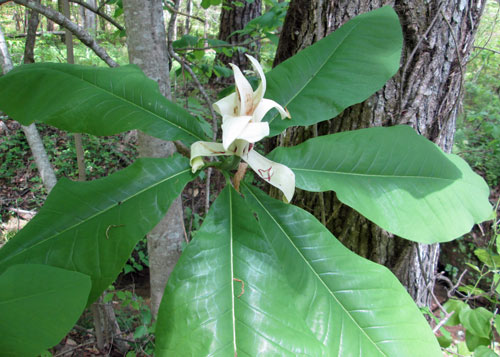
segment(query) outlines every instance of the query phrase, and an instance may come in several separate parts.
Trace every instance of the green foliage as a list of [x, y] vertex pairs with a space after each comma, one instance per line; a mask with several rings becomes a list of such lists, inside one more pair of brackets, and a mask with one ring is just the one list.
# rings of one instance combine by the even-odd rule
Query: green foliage
[[[115, 308], [117, 320], [121, 331], [127, 331], [132, 333], [134, 342], [130, 342], [131, 347], [136, 351], [141, 351], [147, 354], [153, 354], [154, 348], [153, 335], [155, 331], [155, 326], [150, 309], [142, 297], [136, 295], [129, 291], [116, 290], [114, 286], [110, 286], [106, 294], [103, 299], [104, 302], [116, 301], [120, 304]], [[130, 355], [135, 351], [129, 351]]]
[[479, 223], [491, 217], [491, 206], [488, 201], [489, 189], [482, 179], [477, 175], [458, 156], [445, 154], [436, 145], [416, 134], [414, 130], [406, 126], [397, 126], [389, 128], [372, 128], [323, 136], [311, 139], [299, 145], [289, 148], [280, 147], [270, 154], [270, 158], [290, 167], [295, 173], [297, 187], [310, 191], [319, 191], [334, 190], [339, 200], [352, 207], [383, 228], [402, 237], [424, 243], [444, 242], [454, 239], [470, 231], [474, 223]]
[[[242, 182], [242, 196], [230, 184], [231, 168], [215, 161], [228, 181], [193, 240], [186, 248], [168, 283], [158, 318], [156, 354], [228, 355], [265, 353], [281, 355], [441, 355], [438, 344], [425, 320], [403, 287], [386, 268], [363, 259], [342, 246], [314, 217], [299, 208], [270, 198], [254, 187]], [[155, 225], [188, 182], [194, 179], [188, 160], [176, 155], [168, 159], [140, 159], [129, 167], [106, 178], [84, 183], [61, 180], [52, 191], [38, 215], [0, 250], [0, 271], [2, 279], [15, 265], [39, 263], [64, 269], [70, 274], [82, 273], [91, 278], [89, 302], [95, 300], [120, 272], [137, 242]], [[148, 79], [134, 66], [110, 69], [51, 64], [21, 66], [0, 79], [0, 109], [26, 125], [36, 119], [71, 131], [105, 135], [132, 129], [140, 129], [160, 138], [191, 143], [206, 136], [202, 124], [185, 110], [163, 98], [154, 82]], [[454, 194], [466, 197], [452, 212], [469, 224], [484, 219], [491, 208], [484, 202], [485, 185], [461, 160], [443, 153], [405, 128], [351, 132], [350, 141], [334, 135], [312, 140], [287, 153], [292, 169], [300, 164], [320, 167], [334, 155], [351, 162], [350, 173], [357, 167], [364, 170], [358, 176], [369, 174], [372, 168], [384, 172], [377, 155], [385, 157], [389, 173], [378, 179], [387, 181], [385, 190], [380, 190], [381, 183], [373, 178], [357, 182], [351, 177], [350, 184], [358, 185], [353, 191], [366, 208], [359, 210], [379, 223], [379, 203], [397, 198], [392, 192], [409, 192], [407, 205], [382, 205], [384, 216], [398, 216], [400, 210], [407, 210], [407, 216], [423, 214], [415, 200], [424, 201], [440, 219], [422, 222], [428, 230], [444, 232], [431, 241], [447, 240], [457, 232], [440, 220], [445, 219], [442, 199], [431, 199], [434, 194], [454, 188]], [[288, 107], [294, 119], [283, 121], [271, 120], [272, 135], [291, 125], [307, 125], [329, 119], [349, 105], [363, 100], [380, 88], [399, 66], [402, 38], [397, 16], [388, 6], [357, 17], [331, 35], [275, 69], [268, 76], [272, 97]], [[298, 185], [313, 190], [311, 183], [322, 189], [348, 190], [346, 181], [317, 174], [305, 179], [296, 172]], [[463, 315], [474, 331], [468, 338], [485, 339], [486, 331], [481, 328], [485, 315]], [[412, 176], [427, 175], [407, 185], [399, 181], [399, 166], [412, 170]], [[422, 231], [408, 219], [409, 228], [396, 231], [410, 239], [423, 241], [413, 230]], [[150, 318], [145, 313], [141, 328], [134, 330], [137, 337], [148, 335]], [[137, 307], [131, 294], [112, 292], [117, 299]], [[410, 165], [421, 154], [429, 164]], [[399, 144], [386, 134], [395, 132], [403, 138]], [[468, 191], [477, 192], [478, 202], [467, 197]], [[388, 141], [399, 150], [380, 146]], [[68, 299], [63, 296], [57, 303], [65, 305]], [[431, 185], [429, 177], [440, 183]], [[32, 323], [25, 318], [20, 323]]]
[[471, 309], [465, 302], [458, 300], [449, 300], [443, 306], [449, 314], [453, 313], [452, 317], [447, 321], [447, 325], [451, 326], [461, 324], [466, 330], [466, 343], [469, 351], [474, 351], [481, 346], [488, 346], [493, 339], [492, 322], [494, 316], [493, 313], [482, 307]]
[[[66, 48], [62, 36], [48, 33], [45, 33], [38, 37], [34, 51], [34, 58], [36, 63], [43, 62], [66, 63]], [[121, 64], [128, 64], [128, 57], [124, 41], [113, 34], [112, 35], [104, 34], [97, 34], [97, 39], [99, 43], [115, 61]], [[78, 40], [74, 38], [74, 51], [75, 63], [84, 65], [95, 66], [106, 66], [103, 62], [94, 52], [84, 45]], [[11, 55], [13, 63], [19, 65], [23, 63], [25, 38], [6, 38]]]
[[[466, 86], [467, 94], [464, 106], [465, 111], [458, 124], [459, 128], [456, 134], [456, 151], [460, 155], [485, 176], [485, 178], [490, 185], [495, 186], [499, 183], [500, 171], [500, 166], [497, 161], [500, 156], [500, 96], [493, 90], [498, 90], [498, 88], [493, 88], [491, 84], [474, 82], [468, 82]], [[488, 76], [486, 73], [482, 76]], [[500, 75], [497, 80], [500, 81]], [[500, 65], [499, 61], [496, 65]]]
[[133, 272], [137, 272], [141, 271], [145, 268], [149, 268], [149, 258], [147, 250], [147, 239], [145, 236], [143, 239], [139, 240], [126, 264], [123, 269], [123, 273], [126, 274]]
[[[42, 205], [46, 196], [46, 191], [40, 179], [25, 136], [19, 125], [10, 125], [10, 120], [6, 123], [12, 130], [0, 137], [0, 185], [6, 185], [11, 184], [12, 197], [4, 197], [4, 204], [0, 209], [0, 214], [4, 219], [8, 214], [8, 207], [17, 207], [20, 202], [14, 201], [18, 197], [23, 197], [23, 208], [37, 211]], [[126, 139], [124, 135], [109, 137], [98, 137], [84, 134], [82, 136], [87, 180], [99, 178], [113, 173], [127, 166], [137, 154], [135, 146]], [[41, 135], [46, 150], [58, 178], [64, 177], [77, 180], [77, 172], [76, 153], [73, 136], [65, 132], [40, 124], [37, 127]], [[32, 191], [29, 195], [24, 194], [28, 190]]]
[[[117, 142], [123, 140], [123, 136], [105, 137], [98, 137], [84, 134], [82, 138], [86, 165], [86, 176], [90, 180], [108, 175], [125, 166], [137, 154], [134, 146]], [[77, 178], [78, 174], [76, 170], [76, 152], [73, 141], [73, 136], [64, 132], [52, 129], [40, 123], [37, 127], [41, 134], [45, 148], [58, 177]], [[33, 158], [28, 155], [29, 147], [24, 134], [22, 130], [18, 129], [0, 138], [0, 177], [14, 177], [27, 165], [34, 165]]]
[[[487, 249], [476, 249], [474, 252], [482, 264], [481, 268], [469, 263], [468, 266], [476, 272], [478, 277], [474, 285], [469, 284], [458, 287], [459, 293], [463, 296], [462, 300], [454, 299], [448, 300], [443, 306], [446, 312], [451, 315], [446, 322], [446, 326], [452, 326], [461, 325], [466, 331], [466, 340], [461, 353], [459, 345], [458, 352], [464, 355], [470, 355], [470, 351], [474, 352], [474, 356], [497, 356], [493, 350], [485, 346], [494, 346], [495, 336], [492, 327], [498, 331], [500, 327], [500, 320], [497, 314], [490, 311], [482, 307], [471, 308], [469, 299], [481, 297], [491, 303], [495, 308], [499, 305], [500, 290], [499, 286], [500, 278], [497, 261], [498, 256], [500, 249], [496, 244], [499, 231], [500, 220], [496, 217], [493, 221], [492, 231], [493, 231], [492, 239]], [[490, 280], [490, 288], [488, 292], [478, 287], [481, 281], [493, 276]], [[451, 337], [443, 338], [440, 339], [445, 343], [451, 343]], [[494, 210], [498, 210], [498, 203]], [[441, 316], [443, 319], [447, 316]]]
[[480, 29], [476, 37], [475, 45], [477, 46], [471, 55], [471, 59], [467, 65], [466, 81], [463, 113], [458, 119], [454, 150], [483, 175], [490, 186], [497, 186], [500, 182], [500, 166], [498, 162], [500, 155], [500, 73], [498, 69], [500, 65], [500, 57], [498, 53], [500, 49], [500, 40], [498, 30], [498, 17], [500, 9], [500, 4], [496, 1], [487, 1], [485, 12], [481, 20]]

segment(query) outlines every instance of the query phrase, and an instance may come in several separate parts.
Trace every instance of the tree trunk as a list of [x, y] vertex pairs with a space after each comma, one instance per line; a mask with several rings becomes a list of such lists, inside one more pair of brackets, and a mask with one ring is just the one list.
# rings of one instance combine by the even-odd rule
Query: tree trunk
[[[82, 19], [84, 29], [91, 33], [95, 32], [97, 28], [96, 15], [95, 13], [89, 10], [88, 10], [82, 6], [80, 6], [80, 14]], [[86, 0], [87, 3], [93, 7], [96, 8], [96, 0]]]
[[[249, 21], [261, 15], [262, 4], [262, 0], [254, 0], [253, 2], [234, 0], [224, 0], [220, 17], [220, 25], [218, 39], [229, 42], [231, 44], [239, 44], [250, 39], [251, 38], [247, 35], [236, 34], [232, 36], [231, 35], [234, 31], [241, 30], [246, 26]], [[229, 57], [221, 53], [217, 55], [216, 59], [226, 65], [232, 63], [245, 70], [248, 66], [248, 60], [242, 51], [238, 50], [233, 53], [232, 57]], [[260, 48], [260, 41], [255, 41], [253, 46], [250, 49], [250, 53], [255, 55], [257, 58]], [[243, 6], [238, 4], [244, 2]]]
[[[382, 0], [357, 0], [353, 1], [313, 0], [302, 1], [292, 0], [286, 17], [275, 60], [275, 65], [320, 39], [357, 15], [387, 5], [392, 5], [398, 13], [404, 33], [404, 45], [400, 70], [381, 90], [363, 103], [348, 108], [336, 118], [308, 128], [295, 128], [287, 131], [281, 141], [295, 145], [313, 136], [374, 126], [409, 125], [447, 151], [451, 150], [455, 129], [455, 122], [463, 92], [463, 80], [464, 68], [485, 3], [477, 0], [459, 2], [450, 0], [439, 1], [407, 0], [392, 1]], [[439, 254], [439, 245], [418, 244], [396, 237], [380, 228], [349, 207], [340, 203], [333, 192], [327, 192], [318, 194], [299, 191], [294, 202], [321, 218], [322, 213], [327, 226], [342, 243], [357, 253], [390, 268], [406, 287], [419, 306], [429, 305], [431, 297], [430, 292]]]
[[[86, 168], [84, 156], [84, 152], [82, 138], [82, 133], [74, 133], [73, 135], [75, 142], [76, 157], [77, 161], [78, 173], [78, 181], [86, 181]], [[73, 36], [71, 32], [67, 29], [65, 29], [65, 39], [67, 58], [67, 63], [74, 64], [74, 57]], [[60, 0], [60, 7], [62, 11], [63, 15], [69, 19], [71, 18], [71, 10], [69, 0]]]
[[192, 15], [192, 0], [187, 0], [186, 5], [186, 14], [189, 16], [186, 16], [185, 21], [185, 25], [184, 34], [187, 35], [190, 33], [191, 29], [191, 24], [190, 20], [191, 20], [190, 16]]
[[[169, 65], [162, 2], [161, 0], [144, 1], [140, 0], [124, 0], [123, 4], [127, 34], [127, 43], [130, 62], [139, 65], [146, 75], [158, 82], [163, 95], [170, 97], [169, 76]], [[153, 316], [156, 316], [167, 280], [181, 253], [181, 245], [184, 238], [184, 229], [182, 203], [179, 197], [172, 204], [164, 219], [148, 234], [148, 248], [150, 269], [151, 303]], [[173, 143], [164, 141], [139, 133], [139, 154], [144, 157], [166, 157], [171, 155], [176, 151]]]

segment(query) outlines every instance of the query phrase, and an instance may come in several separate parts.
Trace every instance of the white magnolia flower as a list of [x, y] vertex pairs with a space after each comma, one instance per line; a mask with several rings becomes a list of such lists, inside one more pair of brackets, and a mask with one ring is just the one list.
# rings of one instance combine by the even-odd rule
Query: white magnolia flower
[[250, 60], [255, 71], [261, 79], [261, 83], [255, 92], [238, 67], [232, 64], [237, 92], [231, 94], [215, 103], [214, 108], [222, 117], [223, 143], [207, 142], [197, 142], [191, 145], [191, 163], [193, 174], [204, 165], [202, 156], [238, 155], [262, 178], [282, 191], [289, 202], [293, 198], [295, 186], [295, 175], [289, 168], [284, 165], [269, 160], [253, 150], [254, 143], [269, 135], [269, 124], [261, 121], [266, 113], [273, 108], [277, 109], [282, 119], [290, 117], [289, 113], [280, 105], [274, 101], [263, 98], [266, 88], [266, 79], [260, 65], [256, 59], [247, 55]]

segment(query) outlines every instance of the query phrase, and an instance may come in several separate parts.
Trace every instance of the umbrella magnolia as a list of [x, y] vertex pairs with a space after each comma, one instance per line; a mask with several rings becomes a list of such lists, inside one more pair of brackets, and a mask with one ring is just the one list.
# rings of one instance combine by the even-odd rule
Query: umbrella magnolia
[[[273, 69], [265, 76], [258, 62], [250, 58], [261, 81], [255, 93], [239, 69], [233, 65], [237, 91], [216, 103], [215, 108], [222, 116], [222, 143], [208, 142], [199, 119], [162, 96], [157, 85], [133, 65], [110, 69], [63, 64], [43, 63], [20, 66], [0, 78], [0, 110], [27, 126], [36, 119], [69, 131], [108, 135], [136, 128], [163, 140], [180, 140], [191, 147], [191, 161], [177, 154], [169, 158], [140, 158], [127, 168], [101, 179], [83, 183], [60, 179], [35, 217], [0, 249], [0, 351], [6, 355], [36, 355], [61, 340], [87, 305], [95, 301], [119, 274], [137, 242], [154, 227], [186, 185], [203, 166], [203, 156], [231, 156], [245, 160], [261, 178], [282, 190], [290, 201], [295, 187], [316, 192], [335, 190], [338, 198], [389, 232], [423, 244], [448, 241], [469, 232], [473, 224], [489, 218], [488, 186], [459, 157], [446, 153], [409, 127], [373, 128], [317, 137], [291, 148], [278, 148], [264, 158], [254, 150], [255, 142], [293, 125], [309, 125], [331, 118], [350, 105], [361, 102], [379, 89], [398, 70], [403, 39], [397, 14], [388, 6], [356, 17], [330, 35]], [[272, 199], [256, 187], [243, 182], [240, 194], [229, 183], [215, 200], [196, 235], [186, 247], [168, 282], [156, 323], [156, 356], [259, 355], [297, 356], [441, 356], [441, 352], [431, 329], [402, 285], [386, 268], [361, 258], [344, 247], [315, 217], [296, 206]], [[232, 165], [223, 163], [217, 166], [227, 178], [232, 174]], [[263, 116], [273, 108], [275, 115]], [[44, 327], [27, 330], [26, 326]]]

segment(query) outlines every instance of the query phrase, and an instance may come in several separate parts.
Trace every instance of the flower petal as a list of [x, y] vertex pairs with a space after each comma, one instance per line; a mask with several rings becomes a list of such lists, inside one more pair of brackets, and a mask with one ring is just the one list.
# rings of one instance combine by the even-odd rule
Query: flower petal
[[257, 174], [266, 181], [268, 182], [282, 191], [287, 201], [290, 202], [293, 197], [295, 188], [295, 176], [292, 170], [286, 166], [272, 161], [259, 154], [254, 150], [250, 150], [247, 155], [241, 156]]
[[283, 108], [283, 107], [276, 102], [272, 100], [268, 99], [262, 99], [258, 104], [253, 113], [252, 120], [252, 122], [260, 122], [267, 113], [267, 112], [273, 108], [276, 108], [280, 114], [282, 119], [286, 117], [290, 118], [290, 114], [286, 111]]
[[253, 123], [249, 122], [243, 132], [237, 138], [242, 139], [250, 143], [254, 143], [260, 140], [269, 135], [269, 124], [266, 122]]
[[243, 133], [245, 129], [252, 117], [250, 116], [224, 116], [222, 125], [223, 139], [223, 146], [226, 151], [235, 139], [236, 140]]
[[254, 69], [258, 74], [261, 80], [259, 86], [255, 92], [253, 96], [253, 107], [255, 108], [262, 99], [266, 90], [266, 78], [261, 66], [259, 62], [253, 57], [247, 54], [246, 56], [251, 62]]
[[248, 150], [249, 144], [246, 140], [236, 139], [231, 145], [228, 149], [227, 152], [237, 156], [242, 157]]
[[213, 105], [214, 110], [218, 113], [223, 116], [226, 115], [237, 115], [239, 110], [238, 105], [238, 100], [237, 95], [235, 92], [221, 99], [215, 103]]
[[192, 144], [191, 147], [190, 164], [192, 167], [192, 172], [194, 173], [204, 165], [202, 157], [205, 156], [212, 156], [231, 155], [233, 154], [226, 151], [221, 143], [199, 141]]
[[239, 97], [239, 111], [238, 115], [243, 116], [250, 115], [253, 110], [253, 90], [250, 84], [241, 71], [236, 65], [230, 64], [233, 70], [234, 74], [235, 84], [237, 89], [237, 93]]

